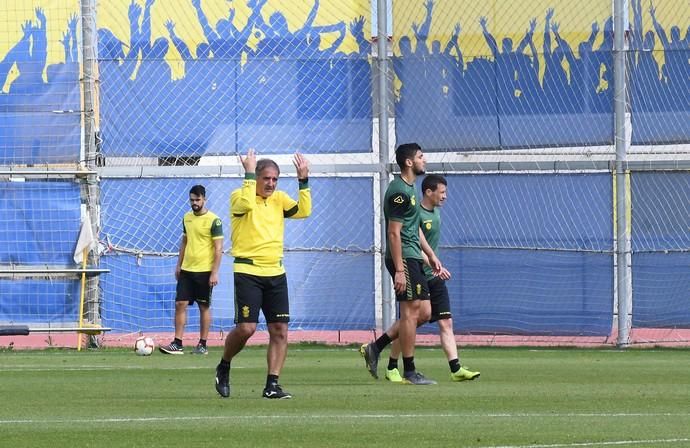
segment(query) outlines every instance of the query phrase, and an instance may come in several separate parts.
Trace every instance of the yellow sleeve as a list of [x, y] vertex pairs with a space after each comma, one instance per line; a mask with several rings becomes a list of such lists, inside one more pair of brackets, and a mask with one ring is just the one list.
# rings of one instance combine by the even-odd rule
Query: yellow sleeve
[[233, 215], [242, 215], [247, 213], [255, 208], [256, 200], [256, 179], [254, 174], [247, 173], [245, 176], [242, 187], [233, 191], [231, 195], [230, 214]]
[[286, 218], [297, 219], [302, 219], [310, 216], [311, 214], [312, 204], [310, 190], [307, 182], [300, 181], [299, 190], [298, 201], [296, 202], [285, 193], [283, 207]]

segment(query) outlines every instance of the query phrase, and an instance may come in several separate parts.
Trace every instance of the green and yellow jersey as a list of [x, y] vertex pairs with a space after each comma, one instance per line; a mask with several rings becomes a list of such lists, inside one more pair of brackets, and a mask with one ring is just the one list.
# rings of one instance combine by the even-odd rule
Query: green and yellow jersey
[[[401, 233], [402, 253], [403, 258], [423, 259], [421, 253], [421, 246], [419, 238], [419, 205], [416, 198], [415, 186], [407, 183], [397, 174], [394, 179], [389, 185], [386, 191], [384, 199], [384, 213], [387, 229], [389, 221], [393, 221], [402, 223]], [[386, 232], [386, 258], [391, 258], [390, 245], [387, 230]]]
[[[439, 209], [434, 207], [434, 210], [427, 210], [424, 206], [420, 206], [420, 223], [422, 231], [428, 243], [434, 252], [437, 253], [437, 251], [440, 239], [440, 233], [441, 219]], [[424, 268], [425, 274], [428, 280], [434, 278], [433, 270], [425, 263]]]
[[246, 174], [242, 187], [232, 191], [230, 209], [232, 232], [232, 254], [234, 258], [234, 272], [262, 276], [273, 276], [285, 273], [283, 265], [284, 222], [285, 218], [300, 219], [311, 215], [311, 197], [308, 182], [300, 182], [298, 202], [291, 198], [287, 193], [277, 190], [266, 199], [256, 194], [256, 178], [254, 174]]
[[195, 215], [191, 210], [183, 216], [183, 232], [186, 237], [187, 241], [182, 262], [181, 269], [190, 272], [211, 272], [213, 266], [215, 250], [214, 249], [214, 240], [223, 239], [222, 222], [218, 216], [209, 211], [202, 215]]

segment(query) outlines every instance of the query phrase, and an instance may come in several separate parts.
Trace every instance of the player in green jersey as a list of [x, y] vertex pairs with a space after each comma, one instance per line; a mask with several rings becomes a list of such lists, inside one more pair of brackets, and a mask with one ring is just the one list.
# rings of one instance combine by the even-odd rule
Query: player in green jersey
[[[424, 269], [429, 286], [431, 301], [431, 317], [429, 322], [437, 322], [439, 327], [441, 345], [448, 360], [451, 380], [456, 381], [474, 380], [480, 376], [480, 372], [475, 372], [461, 366], [454, 334], [449, 294], [445, 282], [451, 278], [450, 272], [444, 267], [439, 274], [435, 275], [429, 266], [425, 264]], [[440, 207], [445, 202], [447, 195], [447, 181], [442, 175], [430, 174], [425, 177], [421, 185], [423, 194], [420, 211], [420, 221], [421, 229], [428, 243], [435, 252], [437, 252], [440, 239], [441, 224]], [[395, 340], [392, 346], [388, 365], [385, 376], [390, 382], [404, 382], [398, 370], [399, 344]]]
[[429, 289], [423, 266], [425, 257], [436, 274], [441, 273], [442, 265], [420, 231], [420, 209], [415, 190], [415, 183], [417, 176], [424, 174], [425, 164], [424, 156], [420, 146], [415, 143], [401, 144], [396, 150], [396, 159], [401, 171], [388, 186], [384, 200], [384, 214], [386, 222], [386, 247], [385, 264], [392, 278], [400, 313], [400, 318], [391, 329], [393, 334], [384, 333], [383, 340], [363, 345], [360, 350], [365, 359], [367, 368], [374, 378], [378, 378], [377, 367], [381, 346], [385, 347], [392, 340], [391, 335], [399, 336], [404, 368], [403, 380], [406, 384], [423, 385], [436, 384], [415, 369], [414, 357], [417, 322], [428, 320], [430, 314]]

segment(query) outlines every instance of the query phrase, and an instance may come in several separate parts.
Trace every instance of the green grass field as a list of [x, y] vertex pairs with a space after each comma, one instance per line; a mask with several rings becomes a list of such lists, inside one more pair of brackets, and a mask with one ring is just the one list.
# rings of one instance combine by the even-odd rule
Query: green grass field
[[447, 366], [441, 349], [417, 349], [417, 367], [440, 384], [433, 386], [402, 386], [370, 378], [355, 347], [291, 346], [281, 382], [295, 399], [276, 401], [259, 398], [265, 379], [265, 347], [249, 347], [233, 362], [231, 399], [221, 399], [214, 390], [214, 369], [221, 351], [213, 347], [209, 356], [165, 356], [157, 352], [152, 357], [139, 357], [125, 350], [73, 351], [0, 351], [0, 447], [251, 447], [255, 446], [344, 447], [428, 447], [690, 447], [690, 350], [507, 349], [475, 348], [462, 350], [463, 361], [483, 375], [474, 382], [453, 383], [448, 379]]

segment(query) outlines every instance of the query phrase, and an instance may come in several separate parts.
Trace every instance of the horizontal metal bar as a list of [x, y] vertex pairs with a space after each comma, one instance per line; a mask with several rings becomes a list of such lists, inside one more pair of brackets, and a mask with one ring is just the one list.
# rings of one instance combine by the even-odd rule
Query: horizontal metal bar
[[82, 170], [54, 170], [44, 169], [36, 170], [21, 168], [23, 169], [0, 169], [0, 176], [14, 176], [12, 175], [21, 176], [78, 176], [97, 175], [98, 171]]
[[[524, 172], [528, 171], [549, 173], [556, 172], [612, 172], [615, 167], [615, 160], [611, 159], [569, 160], [565, 159], [541, 160], [531, 160], [516, 158], [492, 158], [448, 159], [441, 161], [435, 161], [430, 157], [426, 165], [426, 171], [447, 173], [458, 172]], [[202, 177], [229, 178], [243, 176], [243, 171], [236, 166], [190, 166], [168, 167], [158, 166], [116, 167], [112, 166], [99, 169], [100, 178], [189, 178]], [[342, 164], [311, 164], [310, 169], [310, 178], [359, 175], [360, 176], [370, 176], [380, 171], [380, 165], [376, 163], [344, 163]], [[663, 170], [690, 170], [690, 159], [672, 159], [634, 160], [624, 161], [624, 169], [632, 171]], [[282, 173], [287, 177], [294, 177], [294, 169], [286, 166]], [[397, 164], [389, 163], [388, 168], [393, 172], [399, 172]]]
[[64, 332], [77, 332], [91, 334], [97, 334], [103, 332], [111, 331], [111, 328], [103, 327], [89, 327], [88, 326], [84, 327], [29, 327], [29, 333], [41, 333]]
[[42, 275], [65, 274], [73, 275], [77, 274], [98, 275], [104, 273], [109, 273], [110, 269], [90, 268], [53, 268], [45, 267], [41, 268], [37, 267], [27, 268], [19, 268], [13, 267], [9, 268], [5, 267], [0, 267], [0, 275]]

